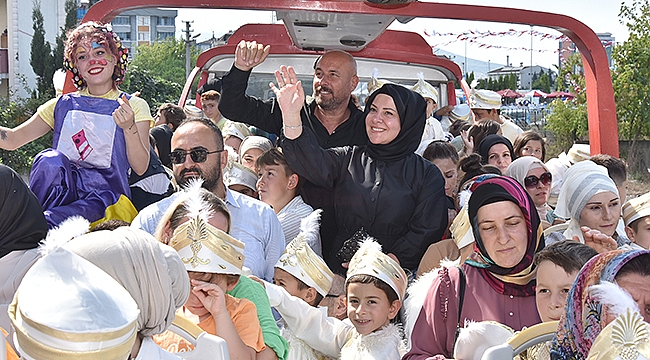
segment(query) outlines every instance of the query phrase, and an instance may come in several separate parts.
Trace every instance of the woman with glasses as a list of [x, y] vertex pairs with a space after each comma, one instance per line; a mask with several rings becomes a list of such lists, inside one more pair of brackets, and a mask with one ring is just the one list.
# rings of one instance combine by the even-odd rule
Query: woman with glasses
[[[513, 161], [504, 174], [511, 177], [520, 183], [526, 190], [531, 197], [536, 207], [544, 229], [550, 227], [556, 219], [551, 208], [547, 205], [552, 179], [552, 175], [541, 160], [532, 156], [524, 156]], [[563, 222], [560, 218], [558, 221]]]
[[276, 70], [277, 87], [273, 86], [283, 115], [285, 139], [281, 143], [289, 166], [297, 173], [316, 185], [333, 188], [338, 232], [330, 248], [322, 250], [324, 257], [333, 271], [343, 273], [341, 261], [331, 256], [342, 248], [344, 241], [363, 229], [382, 245], [384, 252], [394, 254], [404, 268], [415, 270], [428, 245], [440, 240], [446, 228], [448, 215], [445, 199], [445, 181], [436, 166], [414, 153], [424, 132], [426, 103], [422, 96], [400, 85], [385, 84], [368, 97], [364, 114], [368, 145], [327, 149], [320, 148], [310, 128], [302, 124], [300, 116], [304, 102], [304, 93], [293, 69], [282, 67], [282, 74]]

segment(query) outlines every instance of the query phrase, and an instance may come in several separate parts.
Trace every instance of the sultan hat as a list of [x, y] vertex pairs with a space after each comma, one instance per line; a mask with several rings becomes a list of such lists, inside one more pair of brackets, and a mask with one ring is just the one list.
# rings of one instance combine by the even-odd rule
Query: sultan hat
[[470, 96], [470, 102], [471, 108], [478, 109], [500, 109], [501, 105], [501, 95], [493, 91], [489, 90], [478, 90], [472, 89]]
[[635, 221], [639, 219], [650, 215], [650, 192], [640, 196], [632, 199], [626, 202], [623, 207], [623, 217], [625, 225], [628, 226]]
[[371, 238], [367, 238], [361, 245], [350, 261], [346, 279], [346, 283], [353, 275], [369, 275], [377, 278], [383, 281], [391, 287], [396, 293], [400, 300], [404, 300], [408, 280], [406, 274], [400, 265], [394, 260], [382, 252], [380, 244]]
[[274, 266], [289, 273], [309, 286], [315, 288], [318, 293], [324, 297], [328, 294], [333, 281], [334, 275], [322, 258], [315, 253], [308, 244], [309, 239], [318, 236], [318, 223], [322, 210], [314, 210], [309, 216], [301, 220], [301, 231], [287, 246], [283, 254]]

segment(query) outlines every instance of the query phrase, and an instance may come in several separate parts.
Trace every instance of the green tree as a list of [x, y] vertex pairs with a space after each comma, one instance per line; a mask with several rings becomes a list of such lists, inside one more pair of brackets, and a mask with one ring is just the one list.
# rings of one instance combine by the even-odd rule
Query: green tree
[[180, 84], [166, 80], [158, 76], [153, 75], [151, 71], [143, 69], [138, 66], [131, 66], [126, 75], [124, 85], [120, 88], [127, 92], [132, 93], [136, 91], [140, 92], [139, 97], [147, 101], [153, 113], [162, 104], [166, 102], [176, 103], [181, 95], [182, 87]]
[[559, 153], [568, 149], [578, 140], [584, 139], [588, 134], [588, 122], [586, 102], [585, 83], [584, 74], [581, 66], [582, 62], [580, 54], [576, 53], [570, 56], [560, 70], [560, 78], [564, 79], [568, 87], [576, 96], [573, 100], [563, 101], [559, 99], [554, 100], [549, 106], [550, 112], [547, 118], [547, 126], [555, 135], [555, 152]]
[[64, 27], [60, 27], [60, 32], [56, 39], [56, 46], [53, 51], [54, 68], [57, 69], [62, 67], [64, 54], [64, 48], [66, 37], [67, 31], [76, 27], [78, 22], [77, 17], [77, 6], [75, 0], [66, 0], [65, 5], [64, 4], [66, 15]]
[[40, 99], [53, 97], [54, 93], [52, 82], [52, 78], [54, 71], [53, 57], [51, 53], [51, 47], [49, 43], [45, 41], [44, 21], [40, 6], [40, 0], [33, 0], [32, 18], [34, 34], [31, 42], [30, 61], [32, 68], [37, 77], [37, 93]]
[[[151, 74], [155, 74], [155, 76], [178, 84], [182, 86], [185, 84], [185, 41], [170, 37], [163, 40], [157, 41], [150, 44], [137, 46], [136, 50], [137, 54], [131, 64], [141, 69], [145, 69]], [[195, 64], [200, 50], [196, 47], [192, 47], [190, 63]]]
[[535, 81], [533, 81], [532, 88], [534, 89], [538, 89], [544, 92], [549, 93], [551, 88], [551, 80], [548, 74], [546, 73], [542, 70], [541, 73]]
[[650, 5], [649, 0], [636, 0], [630, 7], [623, 3], [619, 14], [620, 22], [628, 27], [629, 33], [628, 40], [614, 48], [612, 55], [616, 67], [612, 74], [614, 90], [617, 103], [617, 115], [619, 123], [620, 136], [633, 140], [628, 155], [628, 159], [631, 172], [637, 173], [641, 171], [646, 172], [641, 156], [637, 156], [635, 149], [637, 140], [650, 136], [650, 35], [647, 31], [650, 27]]
[[[11, 93], [9, 97], [0, 97], [0, 126], [11, 128], [18, 126], [30, 118], [42, 103], [42, 101], [33, 97], [20, 98]], [[51, 132], [17, 149], [12, 151], [0, 149], [0, 163], [4, 164], [12, 168], [20, 174], [27, 175], [30, 171], [34, 156], [44, 149], [51, 147], [52, 141], [52, 134]], [[17, 79], [21, 82], [23, 87], [27, 90], [26, 80], [22, 75]]]
[[474, 81], [475, 77], [474, 71], [472, 71], [467, 77], [467, 84], [471, 84]]

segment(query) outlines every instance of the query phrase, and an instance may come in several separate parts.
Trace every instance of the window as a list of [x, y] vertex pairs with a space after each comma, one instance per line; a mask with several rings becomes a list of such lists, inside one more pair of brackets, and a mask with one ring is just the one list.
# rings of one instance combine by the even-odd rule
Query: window
[[167, 26], [172, 26], [174, 25], [173, 20], [171, 17], [158, 17], [158, 25]]
[[172, 37], [172, 39], [175, 35], [175, 33], [173, 32], [158, 32], [158, 39], [164, 39]]
[[138, 41], [150, 41], [150, 33], [148, 32], [138, 32]]
[[116, 32], [116, 33], [121, 40], [130, 41], [131, 39], [131, 33], [129, 32]]
[[140, 26], [149, 26], [150, 24], [150, 17], [148, 16], [137, 16], [137, 25]]
[[118, 16], [114, 18], [112, 22], [113, 25], [128, 25], [130, 24], [130, 20], [128, 16]]

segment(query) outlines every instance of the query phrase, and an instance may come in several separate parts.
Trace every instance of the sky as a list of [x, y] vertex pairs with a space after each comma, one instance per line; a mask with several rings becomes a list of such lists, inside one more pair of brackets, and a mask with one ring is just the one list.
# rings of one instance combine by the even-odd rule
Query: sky
[[[453, 60], [460, 64], [463, 60], [464, 56], [497, 64], [505, 64], [508, 55], [511, 64], [515, 66], [520, 64], [531, 65], [531, 45], [530, 26], [498, 23], [435, 19], [416, 19], [406, 24], [395, 23], [389, 28], [399, 30], [406, 30], [420, 33], [435, 48], [440, 48], [459, 55]], [[456, 0], [447, 0], [439, 2], [504, 7], [508, 7], [562, 14], [572, 17], [584, 23], [597, 33], [612, 33], [617, 43], [625, 41], [629, 35], [626, 27], [619, 22], [618, 16], [622, 0]], [[194, 34], [200, 33], [198, 41], [210, 38], [213, 34], [217, 37], [246, 23], [270, 23], [273, 19], [272, 12], [230, 10], [186, 9], [178, 9], [177, 24], [177, 37], [182, 35], [181, 30], [185, 28], [181, 20], [194, 20], [193, 26]], [[559, 32], [543, 27], [533, 27], [533, 32], [540, 35], [533, 36], [532, 64], [549, 68], [558, 63], [558, 40], [542, 39], [541, 35], [561, 36]], [[514, 36], [505, 35], [501, 36], [490, 35], [476, 37], [473, 42], [457, 40], [457, 35], [471, 31], [482, 33], [489, 32], [500, 32], [514, 30]], [[443, 36], [435, 35], [443, 33], [452, 35]], [[625, 0], [629, 5], [632, 0]]]

